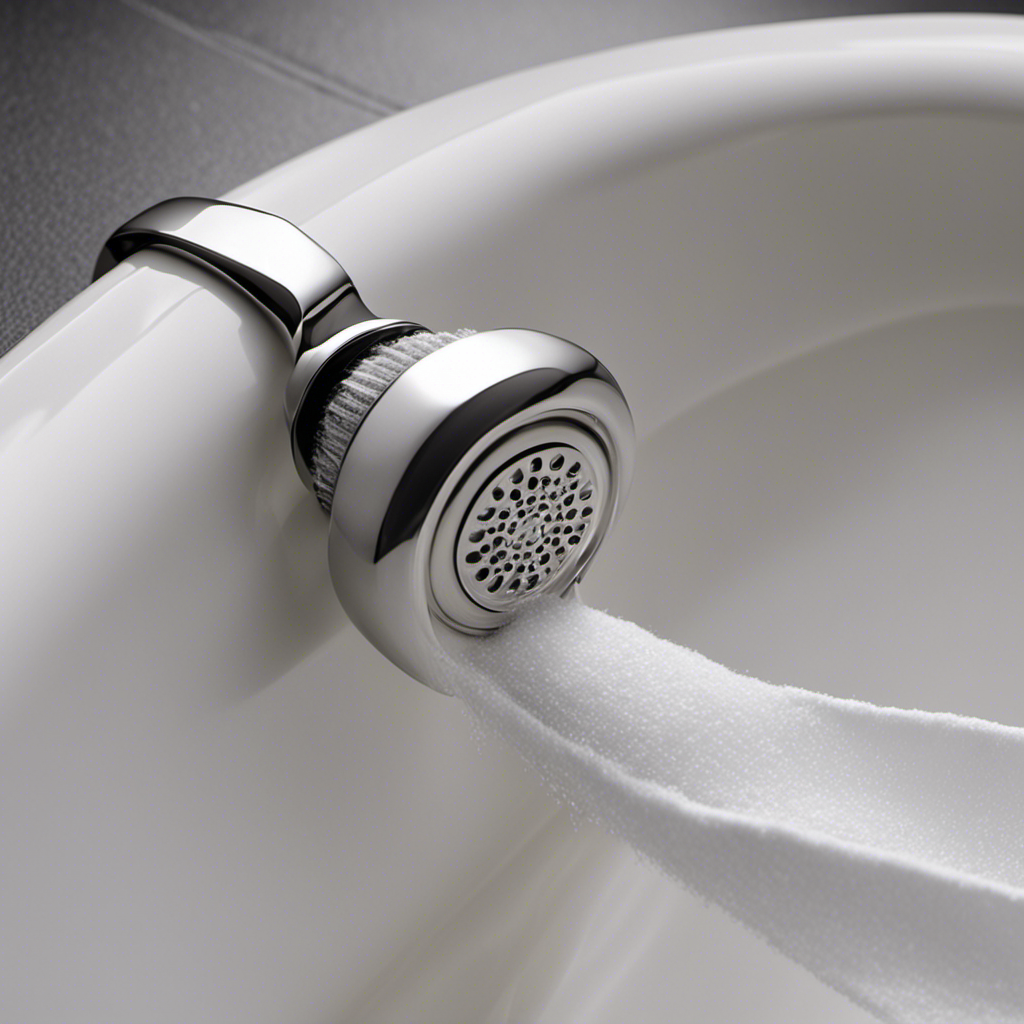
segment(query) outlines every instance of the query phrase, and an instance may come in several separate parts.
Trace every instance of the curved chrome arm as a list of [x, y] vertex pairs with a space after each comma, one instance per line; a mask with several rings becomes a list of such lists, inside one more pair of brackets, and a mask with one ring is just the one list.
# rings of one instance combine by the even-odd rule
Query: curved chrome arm
[[178, 197], [156, 204], [125, 223], [109, 237], [95, 266], [94, 280], [137, 251], [150, 247], [171, 250], [223, 275], [251, 295], [282, 323], [289, 337], [293, 359], [350, 326], [375, 318], [362, 302], [347, 273], [329, 252], [289, 221], [269, 213], [226, 202], [193, 197]]

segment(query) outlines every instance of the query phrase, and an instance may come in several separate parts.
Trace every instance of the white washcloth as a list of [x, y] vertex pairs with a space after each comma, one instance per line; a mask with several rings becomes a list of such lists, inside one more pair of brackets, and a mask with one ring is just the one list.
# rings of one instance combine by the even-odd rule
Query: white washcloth
[[568, 804], [604, 824], [695, 892], [715, 902], [793, 959], [884, 1021], [924, 1024], [1006, 1024], [1024, 1021], [1024, 730], [953, 715], [883, 708], [747, 678], [633, 625], [568, 599], [537, 598], [516, 621], [491, 638], [472, 642], [439, 670], [483, 721], [516, 745]]

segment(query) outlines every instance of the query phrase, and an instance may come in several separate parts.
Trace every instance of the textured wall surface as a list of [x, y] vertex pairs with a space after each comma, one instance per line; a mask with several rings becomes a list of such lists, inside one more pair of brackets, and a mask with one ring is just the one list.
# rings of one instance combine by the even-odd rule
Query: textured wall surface
[[0, 0], [0, 101], [3, 111], [0, 319], [0, 354], [87, 284], [93, 261], [108, 231], [150, 203], [175, 194], [218, 195], [290, 156], [408, 106], [502, 74], [557, 59], [662, 36], [773, 20], [891, 12], [958, 10], [1022, 13], [1024, 1], [968, 0], [958, 3], [869, 0], [655, 0], [641, 4], [610, 0], [371, 0]]

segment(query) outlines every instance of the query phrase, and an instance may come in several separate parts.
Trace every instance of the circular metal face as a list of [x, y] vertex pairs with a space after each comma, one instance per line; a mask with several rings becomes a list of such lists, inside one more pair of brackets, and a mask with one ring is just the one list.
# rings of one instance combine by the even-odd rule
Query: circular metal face
[[539, 592], [563, 594], [583, 570], [606, 534], [615, 513], [618, 478], [603, 442], [580, 422], [560, 417], [544, 419], [508, 433], [478, 458], [456, 485], [436, 525], [429, 560], [429, 581], [433, 611], [443, 621], [463, 632], [488, 632], [507, 622], [520, 602]]
[[570, 444], [552, 444], [522, 453], [502, 467], [483, 485], [467, 512], [455, 546], [456, 576], [467, 595], [480, 606], [497, 611], [507, 609], [522, 597], [543, 588], [545, 584], [589, 537], [601, 519], [606, 496], [599, 490], [597, 473], [584, 453]]
[[391, 383], [366, 414], [347, 449], [333, 497], [328, 551], [332, 583], [353, 624], [402, 669], [444, 692], [452, 692], [439, 653], [467, 636], [484, 636], [504, 626], [535, 594], [568, 595], [603, 542], [627, 489], [633, 461], [633, 427], [627, 405], [612, 377], [593, 355], [573, 343], [539, 332], [511, 329], [477, 334], [457, 340], [418, 360]]

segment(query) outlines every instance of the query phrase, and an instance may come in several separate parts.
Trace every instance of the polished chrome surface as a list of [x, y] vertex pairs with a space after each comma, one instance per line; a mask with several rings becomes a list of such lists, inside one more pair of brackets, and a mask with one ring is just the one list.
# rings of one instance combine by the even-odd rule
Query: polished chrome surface
[[296, 469], [305, 486], [312, 488], [311, 460], [317, 425], [333, 388], [348, 367], [374, 345], [426, 329], [408, 321], [375, 318], [361, 300], [346, 272], [330, 253], [288, 220], [256, 209], [222, 201], [181, 196], [156, 204], [118, 228], [105, 243], [93, 273], [96, 278], [144, 247], [167, 250], [217, 273], [244, 290], [283, 325], [296, 364], [285, 391], [285, 414]]
[[441, 633], [487, 633], [506, 622], [515, 607], [485, 607], [470, 597], [458, 579], [456, 557], [461, 529], [484, 484], [524, 455], [542, 449], [575, 449], [590, 463], [606, 497], [587, 541], [579, 543], [580, 552], [533, 589], [568, 594], [615, 518], [628, 487], [633, 465], [633, 426], [628, 407], [613, 377], [593, 355], [575, 344], [541, 332], [511, 329], [485, 332], [455, 341], [411, 366], [378, 398], [353, 438], [340, 472], [331, 512], [329, 563], [333, 585], [350, 618], [386, 656], [419, 680], [438, 687], [434, 672]]
[[219, 273], [250, 294], [280, 321], [287, 333], [293, 358], [314, 347], [346, 328], [372, 318], [343, 267], [326, 250], [289, 221], [266, 212], [231, 203], [195, 197], [178, 197], [156, 204], [122, 225], [107, 239], [95, 266], [94, 279], [144, 247], [170, 250]]
[[598, 520], [607, 495], [595, 485], [596, 471], [579, 449], [563, 442], [525, 449], [486, 481], [472, 503], [459, 532], [454, 559], [459, 582], [470, 599], [487, 609], [508, 609], [523, 596], [540, 589], [549, 578], [565, 568], [571, 569], [582, 542], [590, 540], [592, 523]]
[[[510, 329], [476, 334], [457, 340], [415, 362], [387, 387], [358, 426], [342, 462], [331, 510], [329, 561], [333, 585], [350, 618], [385, 655], [416, 678], [435, 686], [440, 632], [483, 635], [505, 623], [521, 600], [541, 592], [569, 594], [610, 527], [630, 482], [634, 442], [632, 416], [614, 378], [596, 358], [578, 345], [541, 332]], [[426, 329], [414, 322], [373, 318], [338, 262], [298, 228], [279, 217], [235, 204], [183, 197], [156, 205], [123, 226], [110, 237], [97, 264], [97, 276], [145, 246], [169, 250], [224, 276], [264, 306], [286, 328], [296, 362], [284, 395], [294, 463], [308, 488], [317, 430], [334, 390], [354, 361], [377, 345]]]

